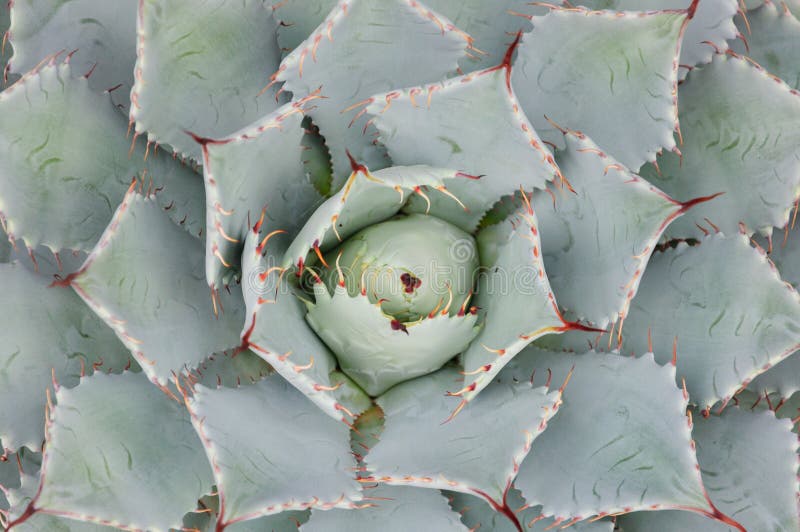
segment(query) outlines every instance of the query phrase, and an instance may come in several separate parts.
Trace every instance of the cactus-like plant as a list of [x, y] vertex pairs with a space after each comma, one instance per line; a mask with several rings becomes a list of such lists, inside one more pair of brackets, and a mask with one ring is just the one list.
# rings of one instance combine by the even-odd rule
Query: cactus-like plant
[[6, 88], [0, 93], [0, 248], [0, 524], [12, 531], [209, 530], [375, 530], [798, 531], [798, 424], [800, 396], [800, 237], [794, 228], [800, 194], [800, 4], [726, 0], [589, 0], [553, 5], [512, 0], [213, 0], [11, 0], [2, 14]]

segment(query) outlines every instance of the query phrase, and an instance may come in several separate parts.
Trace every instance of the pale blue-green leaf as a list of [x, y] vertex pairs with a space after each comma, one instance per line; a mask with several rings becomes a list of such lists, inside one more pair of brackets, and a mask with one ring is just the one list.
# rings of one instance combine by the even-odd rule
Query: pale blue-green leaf
[[17, 263], [0, 265], [0, 290], [6, 310], [0, 324], [0, 418], [0, 434], [6, 449], [16, 450], [23, 446], [40, 451], [44, 440], [44, 426], [46, 402], [46, 390], [52, 386], [53, 377], [63, 387], [72, 387], [78, 384], [82, 369], [90, 373], [95, 365], [104, 370], [120, 371], [131, 362], [129, 353], [109, 329], [71, 290], [57, 287], [48, 288], [49, 280], [36, 275]]
[[789, 11], [784, 10], [782, 5], [769, 2], [746, 12], [746, 19], [740, 15], [736, 17], [736, 24], [744, 40], [738, 39], [730, 41], [730, 48], [738, 54], [748, 56], [764, 67], [771, 73], [781, 78], [793, 89], [800, 89], [800, 83], [800, 21]]
[[432, 530], [444, 532], [453, 531], [465, 532], [466, 528], [459, 522], [458, 515], [449, 508], [446, 499], [436, 491], [403, 486], [379, 486], [369, 490], [369, 497], [378, 499], [373, 502], [374, 506], [362, 509], [348, 510], [314, 511], [308, 522], [299, 527], [300, 532], [327, 532], [336, 530], [357, 532], [377, 530], [384, 532], [405, 532], [409, 530]]
[[206, 276], [211, 287], [226, 284], [231, 271], [238, 268], [243, 243], [249, 229], [248, 225], [258, 221], [263, 209], [265, 220], [291, 235], [296, 234], [323, 199], [314, 188], [304, 169], [301, 143], [303, 138], [302, 113], [304, 101], [285, 105], [226, 139], [204, 141], [204, 174], [206, 190], [206, 212], [208, 232], [206, 247]]
[[65, 249], [88, 251], [96, 244], [134, 177], [146, 173], [145, 179], [154, 190], [159, 189], [158, 202], [173, 220], [195, 235], [202, 232], [205, 218], [202, 179], [189, 169], [177, 163], [163, 153], [152, 153], [144, 160], [146, 149], [143, 142], [135, 143], [131, 152], [131, 139], [126, 138], [126, 120], [114, 107], [107, 94], [97, 94], [91, 90], [85, 78], [74, 76], [71, 65], [51, 62], [27, 74], [13, 86], [0, 93], [0, 158], [4, 161], [0, 173], [0, 211], [5, 218], [7, 233], [31, 249], [44, 244], [55, 252]]
[[[470, 179], [453, 170], [418, 165], [405, 167], [397, 166], [373, 172], [362, 166], [355, 167], [344, 185], [336, 194], [329, 198], [314, 212], [294, 239], [284, 257], [283, 267], [300, 267], [317, 259], [307, 256], [316, 245], [322, 252], [327, 252], [352, 235], [362, 229], [385, 220], [398, 213], [413, 194], [428, 194], [421, 189], [447, 191], [450, 185], [459, 181]], [[446, 199], [462, 210], [455, 199]]]
[[800, 352], [795, 352], [752, 380], [748, 385], [748, 389], [756, 391], [761, 395], [765, 393], [776, 393], [783, 398], [787, 398], [791, 396], [796, 392], [800, 391]]
[[66, 280], [84, 300], [117, 334], [120, 339], [130, 350], [149, 378], [163, 387], [178, 373], [195, 366], [211, 354], [239, 345], [239, 332], [245, 320], [244, 305], [239, 288], [218, 292], [213, 300], [203, 274], [204, 254], [202, 243], [171, 223], [152, 196], [144, 196], [132, 189], [124, 199], [107, 230], [80, 270]]
[[437, 370], [447, 361], [464, 350], [478, 333], [477, 316], [470, 313], [453, 316], [438, 313], [434, 317], [411, 323], [405, 323], [405, 331], [393, 327], [393, 318], [382, 311], [380, 305], [371, 302], [365, 294], [349, 295], [345, 287], [337, 285], [332, 295], [324, 284], [320, 282], [314, 285], [315, 302], [308, 305], [309, 309], [306, 318], [310, 326], [336, 355], [340, 368], [364, 390], [373, 397], [383, 393], [393, 385]]
[[24, 74], [49, 56], [60, 52], [66, 54], [74, 52], [70, 61], [75, 71], [84, 74], [93, 70], [88, 85], [98, 93], [116, 87], [111, 98], [127, 112], [129, 105], [129, 94], [134, 81], [134, 67], [136, 59], [136, 44], [137, 0], [98, 1], [94, 0], [21, 0], [9, 3], [11, 11], [10, 43], [13, 47], [13, 55], [9, 61], [11, 73]]
[[683, 142], [680, 148], [682, 159], [674, 153], [666, 153], [657, 160], [659, 169], [652, 165], [643, 168], [641, 175], [679, 201], [724, 192], [723, 196], [695, 208], [670, 226], [665, 233], [670, 238], [698, 237], [717, 228], [728, 235], [739, 231], [740, 223], [744, 224], [749, 235], [756, 230], [768, 235], [774, 226], [783, 227], [788, 220], [796, 198], [800, 192], [800, 131], [795, 127], [800, 119], [800, 95], [759, 67], [738, 56], [716, 54], [711, 63], [691, 72], [679, 91], [679, 112]]
[[559, 407], [561, 400], [560, 390], [549, 392], [546, 387], [535, 388], [527, 382], [522, 384], [495, 383], [485, 389], [479, 398], [467, 405], [456, 415], [448, 420], [448, 416], [458, 404], [444, 393], [464, 379], [456, 367], [447, 367], [435, 373], [400, 384], [376, 400], [385, 415], [384, 429], [377, 444], [370, 449], [366, 457], [366, 464], [372, 479], [382, 483], [451, 490], [480, 495], [500, 507], [505, 506], [503, 495], [517, 473], [518, 467]]
[[194, 432], [185, 408], [150, 384], [143, 374], [108, 375], [97, 373], [73, 389], [61, 388], [56, 395], [58, 403], [47, 430], [48, 440], [42, 467], [41, 487], [30, 507], [35, 511], [67, 516], [84, 521], [106, 520], [108, 524], [136, 529], [163, 529], [181, 526], [182, 516], [195, 506], [197, 499], [210, 490], [214, 480], [200, 440]]
[[533, 205], [541, 230], [542, 253], [545, 270], [560, 308], [572, 318], [586, 320], [602, 328], [626, 314], [631, 300], [636, 292], [646, 265], [665, 227], [683, 212], [682, 206], [620, 164], [612, 156], [605, 154], [590, 138], [568, 131], [564, 136], [565, 150], [557, 152], [557, 161], [574, 190], [574, 194], [561, 187], [549, 186], [549, 194], [538, 190], [533, 197]]
[[[242, 283], [248, 318], [243, 333], [242, 343], [254, 351], [326, 413], [336, 419], [352, 422], [350, 414], [357, 415], [369, 405], [369, 398], [344, 375], [337, 371], [337, 362], [327, 347], [305, 322], [306, 307], [300, 297], [306, 297], [286, 277], [295, 273], [282, 274], [282, 269], [276, 267], [280, 264], [288, 246], [288, 239], [278, 235], [268, 238], [260, 232], [261, 226], [252, 229], [248, 235], [242, 257], [243, 275]], [[263, 231], [272, 231], [271, 227]]]
[[[224, 529], [228, 532], [297, 532], [299, 525], [308, 521], [311, 510], [287, 511], [276, 514], [230, 524]], [[199, 501], [202, 512], [187, 514], [184, 518], [183, 527], [192, 532], [215, 532], [219, 508], [219, 496], [206, 496]], [[187, 532], [182, 529], [181, 532]]]
[[326, 199], [336, 192], [333, 188], [333, 173], [331, 157], [324, 137], [320, 134], [319, 129], [308, 116], [303, 118], [302, 126], [305, 131], [301, 141], [301, 146], [304, 152], [303, 159], [304, 168], [309, 179], [317, 192]]
[[342, 113], [345, 109], [378, 92], [440, 80], [457, 69], [457, 61], [464, 56], [468, 43], [466, 36], [447, 21], [414, 0], [387, 0], [380, 2], [365, 0], [348, 0], [337, 5], [308, 39], [286, 57], [281, 64], [275, 81], [286, 81], [284, 88], [293, 93], [295, 98], [306, 97], [321, 88], [324, 99], [317, 102], [309, 114], [320, 129], [331, 151], [336, 186], [349, 175], [350, 166], [344, 150], [349, 149], [358, 160], [375, 170], [389, 165], [385, 155], [373, 142], [371, 136], [365, 135], [360, 124], [349, 127], [353, 113]]
[[623, 327], [623, 351], [643, 352], [648, 351], [650, 334], [656, 356], [661, 364], [671, 360], [673, 343], [677, 344], [677, 368], [678, 384], [684, 378], [692, 402], [704, 410], [720, 400], [727, 401], [739, 389], [771, 366], [781, 361], [800, 347], [800, 300], [797, 293], [791, 286], [784, 284], [763, 253], [752, 248], [747, 237], [740, 233], [727, 238], [720, 234], [707, 237], [697, 246], [691, 247], [684, 244], [654, 255], [651, 259]]
[[65, 517], [59, 517], [54, 515], [40, 514], [34, 515], [29, 519], [13, 528], [13, 532], [116, 532], [120, 530], [119, 528], [86, 522], [79, 521]]
[[673, 133], [677, 126], [678, 115], [676, 101], [680, 37], [687, 21], [686, 11], [650, 12], [641, 16], [631, 11], [619, 16], [613, 12], [588, 12], [583, 8], [573, 9], [553, 8], [549, 14], [533, 19], [535, 29], [523, 37], [512, 72], [512, 83], [524, 111], [543, 139], [558, 144], [563, 142], [560, 132], [546, 120], [545, 115], [563, 127], [582, 131], [634, 172], [644, 163], [654, 160], [657, 152], [675, 148]]
[[[691, 67], [711, 61], [715, 46], [723, 52], [727, 47], [727, 40], [735, 37], [737, 32], [733, 19], [739, 7], [737, 0], [700, 0], [693, 17], [687, 24], [682, 40], [680, 59], [680, 64]], [[693, 0], [578, 0], [573, 3], [595, 9], [639, 11], [658, 9], [688, 9]], [[678, 74], [685, 76], [687, 69], [682, 67]]]
[[[697, 416], [693, 433], [703, 478], [710, 494], [721, 511], [731, 516], [749, 531], [792, 531], [800, 529], [797, 507], [798, 479], [798, 436], [792, 432], [792, 422], [786, 419], [776, 419], [772, 412], [730, 407], [719, 416], [714, 415], [707, 419]], [[707, 532], [722, 532], [737, 530], [729, 524], [716, 522], [697, 516], [680, 512], [640, 512], [621, 517], [619, 523], [624, 532], [641, 532], [655, 530], [669, 532], [692, 530]]]
[[[517, 98], [506, 79], [510, 66], [470, 74], [432, 85], [391, 92], [374, 96], [366, 108], [379, 132], [379, 140], [386, 146], [394, 164], [412, 164], [423, 163], [460, 170], [481, 178], [454, 180], [448, 190], [470, 209], [463, 210], [453, 200], [438, 192], [431, 194], [431, 213], [469, 231], [474, 230], [485, 213], [502, 197], [519, 189], [544, 188], [546, 183], [560, 175], [551, 154], [518, 106]], [[425, 212], [428, 206], [422, 197], [414, 199], [414, 210]]]
[[543, 513], [566, 522], [572, 519], [657, 507], [686, 507], [708, 509], [694, 451], [692, 447], [690, 426], [686, 415], [687, 401], [675, 383], [675, 369], [672, 365], [658, 366], [651, 353], [638, 358], [591, 352], [582, 356], [530, 348], [516, 358], [500, 376], [505, 381], [561, 382], [574, 368], [574, 374], [564, 390], [564, 404], [545, 432], [537, 439], [530, 454], [522, 464], [515, 483], [530, 504], [541, 504]]
[[[484, 500], [474, 495], [445, 490], [444, 494], [448, 497], [451, 508], [460, 514], [462, 523], [471, 530], [489, 530], [493, 532], [518, 532], [512, 521], [506, 516], [496, 511]], [[551, 517], [545, 517], [541, 512], [542, 506], [529, 506], [518, 489], [512, 486], [508, 491], [506, 498], [508, 507], [515, 511], [516, 517], [526, 532], [542, 532], [555, 529], [559, 524]], [[577, 522], [569, 526], [569, 530], [576, 532], [613, 532], [615, 523], [610, 519], [604, 519], [593, 522]]]
[[248, 349], [233, 349], [211, 355], [193, 368], [189, 368], [185, 373], [189, 376], [190, 381], [196, 381], [208, 387], [214, 387], [218, 386], [233, 387], [254, 383], [273, 372], [272, 368], [260, 357]]
[[149, 142], [172, 146], [178, 154], [200, 161], [202, 148], [185, 131], [190, 131], [196, 135], [214, 138], [225, 136], [244, 127], [278, 107], [275, 90], [261, 91], [269, 82], [269, 75], [278, 68], [281, 56], [276, 37], [277, 25], [270, 5], [263, 0], [206, 0], [202, 2], [176, 2], [165, 0], [144, 0], [139, 3], [137, 39], [136, 81], [131, 93], [132, 105], [130, 115], [137, 133], [146, 133]]
[[510, 360], [530, 342], [546, 334], [562, 332], [571, 328], [560, 315], [544, 269], [536, 219], [533, 212], [521, 206], [511, 217], [500, 224], [488, 227], [480, 231], [477, 236], [482, 269], [478, 278], [474, 305], [481, 309], [482, 330], [462, 356], [466, 378], [465, 387], [457, 393], [467, 401], [475, 397]]
[[196, 387], [194, 397], [188, 404], [194, 425], [203, 440], [209, 460], [213, 466], [215, 483], [220, 495], [220, 510], [217, 522], [218, 527], [284, 511], [314, 508], [352, 507], [361, 497], [359, 484], [355, 480], [355, 460], [350, 452], [348, 426], [327, 416], [290, 384], [278, 376], [271, 376], [253, 385], [237, 389]]

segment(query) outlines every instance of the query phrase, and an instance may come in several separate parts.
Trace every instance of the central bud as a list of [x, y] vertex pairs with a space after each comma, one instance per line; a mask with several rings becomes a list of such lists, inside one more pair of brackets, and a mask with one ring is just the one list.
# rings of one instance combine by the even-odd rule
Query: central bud
[[401, 331], [400, 324], [418, 321], [438, 312], [456, 314], [470, 297], [475, 274], [479, 266], [477, 248], [473, 237], [460, 229], [435, 217], [415, 214], [392, 219], [372, 226], [354, 235], [329, 254], [326, 260], [330, 267], [324, 278], [331, 293], [343, 277], [349, 295], [354, 296], [360, 294], [367, 297], [373, 303], [379, 303], [382, 311], [396, 320], [395, 328]]
[[313, 286], [314, 302], [306, 301], [308, 308], [306, 320], [337, 357], [341, 369], [372, 396], [380, 395], [393, 385], [434, 371], [466, 348], [479, 331], [477, 309], [469, 306], [479, 262], [476, 242], [471, 235], [445, 221], [427, 215], [414, 214], [391, 219], [361, 230], [320, 258], [326, 268]]

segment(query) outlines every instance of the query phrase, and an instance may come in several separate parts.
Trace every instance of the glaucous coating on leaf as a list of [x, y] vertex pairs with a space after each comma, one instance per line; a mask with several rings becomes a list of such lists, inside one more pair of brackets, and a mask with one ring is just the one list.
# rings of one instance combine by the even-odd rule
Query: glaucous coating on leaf
[[330, 267], [323, 279], [332, 292], [342, 274], [348, 293], [353, 297], [364, 290], [371, 303], [381, 302], [380, 309], [402, 322], [416, 321], [447, 305], [452, 290], [451, 314], [455, 314], [470, 295], [479, 265], [477, 246], [472, 236], [447, 222], [431, 216], [412, 214], [373, 225], [359, 232], [328, 254], [326, 261]]

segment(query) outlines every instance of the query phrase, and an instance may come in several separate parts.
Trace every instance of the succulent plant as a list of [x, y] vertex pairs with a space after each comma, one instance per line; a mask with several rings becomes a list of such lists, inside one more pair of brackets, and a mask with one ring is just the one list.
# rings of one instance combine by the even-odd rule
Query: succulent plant
[[0, 93], [0, 269], [3, 317], [0, 321], [0, 524], [12, 531], [209, 530], [376, 530], [799, 531], [798, 426], [800, 419], [800, 237], [795, 226], [800, 195], [800, 4], [726, 0], [582, 0], [554, 5], [515, 0], [247, 0], [11, 0], [2, 12], [5, 89]]

